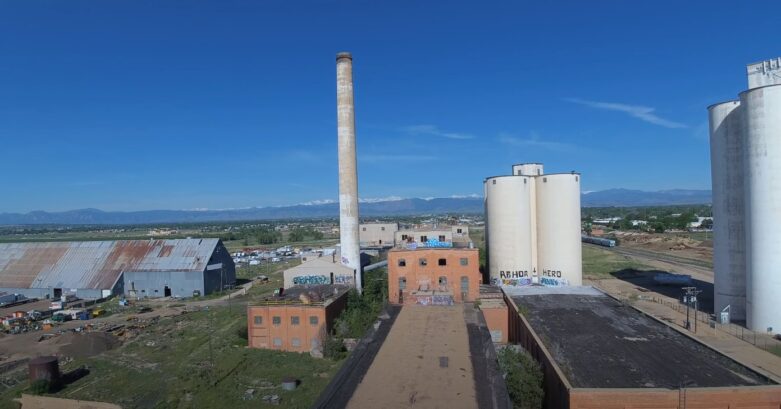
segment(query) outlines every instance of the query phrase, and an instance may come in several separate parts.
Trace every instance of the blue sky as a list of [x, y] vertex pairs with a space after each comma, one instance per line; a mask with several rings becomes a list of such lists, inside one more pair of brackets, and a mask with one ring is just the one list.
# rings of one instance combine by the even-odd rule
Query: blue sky
[[581, 171], [584, 191], [618, 187], [651, 190], [678, 188], [710, 189], [710, 172], [706, 106], [735, 97], [746, 85], [744, 64], [781, 55], [777, 29], [781, 2], [659, 1], [488, 2], [352, 1], [18, 1], [0, 0], [0, 212], [52, 211], [91, 207], [107, 210], [226, 208], [288, 204], [337, 198], [335, 84], [335, 53], [346, 49], [354, 55], [360, 196], [365, 197], [441, 197], [481, 193], [484, 177], [507, 173], [514, 162], [544, 162], [548, 172]]

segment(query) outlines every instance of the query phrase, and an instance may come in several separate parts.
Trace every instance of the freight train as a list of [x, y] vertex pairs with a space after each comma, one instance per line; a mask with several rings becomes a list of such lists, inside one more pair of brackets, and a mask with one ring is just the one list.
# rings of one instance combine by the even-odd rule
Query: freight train
[[581, 235], [582, 242], [584, 242], [598, 245], [608, 247], [616, 247], [616, 241], [611, 239], [600, 238], [591, 236]]

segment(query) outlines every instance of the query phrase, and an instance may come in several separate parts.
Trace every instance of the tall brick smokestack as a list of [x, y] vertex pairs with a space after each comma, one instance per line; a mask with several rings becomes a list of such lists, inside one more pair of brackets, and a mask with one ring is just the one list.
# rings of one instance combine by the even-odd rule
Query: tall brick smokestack
[[352, 57], [350, 53], [342, 52], [336, 56], [337, 74], [337, 97], [339, 188], [341, 263], [355, 270], [356, 274], [355, 285], [358, 291], [362, 292], [362, 284], [359, 241], [359, 223], [357, 177], [356, 148], [353, 84], [352, 75]]

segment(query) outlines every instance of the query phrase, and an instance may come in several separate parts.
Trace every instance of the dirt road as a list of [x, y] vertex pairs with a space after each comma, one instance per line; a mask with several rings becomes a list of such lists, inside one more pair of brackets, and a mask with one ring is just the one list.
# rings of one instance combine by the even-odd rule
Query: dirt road
[[363, 380], [356, 390], [347, 407], [352, 409], [369, 408], [409, 408], [416, 407], [453, 409], [478, 407], [467, 329], [462, 305], [448, 306], [405, 306], [402, 310]]

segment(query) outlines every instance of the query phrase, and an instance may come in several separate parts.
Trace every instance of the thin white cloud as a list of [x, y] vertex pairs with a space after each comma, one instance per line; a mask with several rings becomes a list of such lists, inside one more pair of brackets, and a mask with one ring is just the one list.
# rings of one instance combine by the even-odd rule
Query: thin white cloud
[[643, 106], [623, 104], [622, 103], [600, 102], [580, 99], [578, 98], [564, 98], [565, 101], [593, 108], [598, 109], [622, 112], [640, 120], [656, 125], [672, 129], [681, 128], [688, 128], [688, 125], [661, 118], [655, 114], [655, 108]]
[[398, 196], [387, 196], [389, 197], [369, 198], [359, 198], [359, 202], [362, 203], [375, 203], [393, 201], [397, 201], [402, 200], [405, 198]]
[[[298, 205], [306, 206], [319, 205], [329, 204], [336, 203], [336, 201], [332, 199], [316, 199], [318, 200], [314, 200], [306, 202], [298, 203]], [[284, 206], [278, 206], [281, 207], [286, 207]]]
[[388, 154], [364, 154], [362, 155], [358, 155], [358, 159], [363, 162], [403, 162], [426, 161], [436, 160], [438, 158], [436, 156], [428, 155]]
[[403, 131], [412, 135], [426, 135], [442, 137], [457, 140], [463, 140], [474, 139], [474, 136], [470, 134], [444, 131], [433, 125], [415, 125], [402, 128]]
[[532, 148], [537, 148], [554, 151], [571, 151], [577, 148], [576, 146], [568, 143], [559, 142], [540, 139], [538, 133], [532, 132], [530, 138], [521, 138], [505, 133], [500, 133], [498, 140], [499, 142], [510, 146]]

